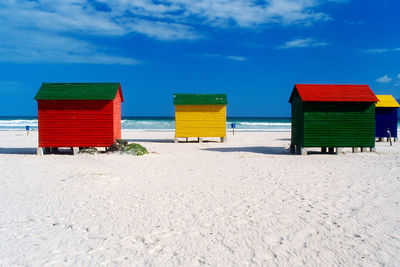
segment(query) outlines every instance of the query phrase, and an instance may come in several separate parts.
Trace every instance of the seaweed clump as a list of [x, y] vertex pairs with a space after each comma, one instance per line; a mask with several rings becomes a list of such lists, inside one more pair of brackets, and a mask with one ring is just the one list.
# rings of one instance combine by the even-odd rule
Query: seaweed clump
[[139, 144], [133, 143], [130, 144], [125, 146], [122, 151], [123, 154], [127, 154], [131, 155], [140, 156], [146, 154], [148, 154], [148, 152], [146, 148]]
[[98, 152], [98, 150], [94, 147], [89, 147], [87, 148], [83, 148], [79, 150], [79, 153], [84, 154], [97, 154]]
[[114, 143], [106, 150], [109, 151], [113, 152], [118, 151], [123, 151], [123, 150], [128, 144], [128, 142], [126, 140], [122, 139], [116, 139]]

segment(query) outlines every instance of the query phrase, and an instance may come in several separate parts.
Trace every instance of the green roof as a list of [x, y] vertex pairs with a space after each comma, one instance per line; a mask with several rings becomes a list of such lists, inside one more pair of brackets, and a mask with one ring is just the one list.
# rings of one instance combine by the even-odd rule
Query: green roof
[[120, 86], [120, 83], [43, 83], [41, 87], [36, 95], [34, 99], [37, 100], [111, 100], [115, 99], [117, 93]]
[[174, 94], [174, 105], [227, 105], [227, 95], [225, 94]]

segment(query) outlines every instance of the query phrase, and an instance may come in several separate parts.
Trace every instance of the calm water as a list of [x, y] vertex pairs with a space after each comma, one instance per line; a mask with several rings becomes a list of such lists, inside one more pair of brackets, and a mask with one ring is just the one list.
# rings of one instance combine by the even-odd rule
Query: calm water
[[[235, 123], [237, 131], [290, 131], [290, 118], [246, 118], [242, 117], [238, 118], [232, 117], [227, 119], [227, 128], [231, 129], [231, 123]], [[174, 117], [122, 117], [122, 130], [143, 131], [173, 131], [175, 127]], [[22, 116], [18, 117], [12, 116], [14, 117], [0, 117], [0, 130], [25, 130], [25, 126], [30, 126], [32, 130], [37, 130], [38, 124], [37, 117]]]

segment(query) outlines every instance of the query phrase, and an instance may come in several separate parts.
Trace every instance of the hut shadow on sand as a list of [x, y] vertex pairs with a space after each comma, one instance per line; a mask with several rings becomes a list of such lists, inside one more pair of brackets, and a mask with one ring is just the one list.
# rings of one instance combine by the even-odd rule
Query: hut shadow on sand
[[[37, 155], [37, 148], [0, 148], [0, 156], [1, 154], [8, 155]], [[60, 148], [56, 151], [54, 151], [51, 153], [49, 154], [56, 155], [71, 155], [72, 153], [71, 149], [69, 148]], [[47, 154], [49, 153], [44, 153]]]
[[[129, 142], [140, 143], [140, 142], [149, 143], [174, 143], [174, 140], [172, 139], [123, 139]], [[190, 139], [192, 140], [184, 141], [186, 140], [179, 141], [179, 143], [199, 143], [199, 141], [194, 139]], [[219, 141], [213, 140], [203, 140], [202, 143], [219, 143]]]
[[290, 154], [288, 149], [286, 149], [283, 147], [270, 147], [260, 146], [257, 146], [253, 147], [229, 147], [213, 148], [209, 148], [201, 149], [205, 151], [222, 152], [245, 152], [262, 154], [281, 155], [293, 155], [291, 154]]
[[174, 143], [174, 140], [172, 139], [123, 139], [125, 140], [129, 142], [129, 143], [133, 142], [134, 143], [142, 143], [140, 142], [149, 143]]
[[28, 154], [36, 155], [37, 151], [37, 148], [0, 148], [0, 154], [13, 154], [30, 155]]

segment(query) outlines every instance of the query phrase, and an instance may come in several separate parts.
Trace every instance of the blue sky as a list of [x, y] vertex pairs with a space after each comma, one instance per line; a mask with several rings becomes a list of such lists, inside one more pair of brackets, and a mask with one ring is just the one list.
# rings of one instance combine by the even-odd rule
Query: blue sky
[[396, 0], [232, 0], [96, 0], [38, 0], [34, 1], [0, 0], [0, 100], [0, 115], [36, 115], [37, 107], [33, 98], [42, 82], [121, 82], [125, 100], [122, 110], [124, 116], [173, 116], [172, 93], [228, 93], [228, 116], [290, 116], [290, 107], [287, 101], [295, 83], [369, 84], [376, 94], [391, 94], [400, 99], [400, 1]]

